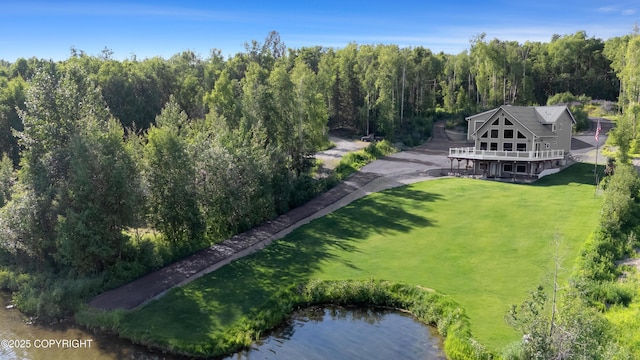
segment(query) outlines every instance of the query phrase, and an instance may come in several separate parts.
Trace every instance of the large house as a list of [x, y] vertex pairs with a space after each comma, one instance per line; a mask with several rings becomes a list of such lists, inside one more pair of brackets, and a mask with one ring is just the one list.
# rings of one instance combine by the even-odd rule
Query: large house
[[567, 106], [512, 106], [506, 105], [466, 118], [468, 125], [467, 139], [474, 142], [474, 147], [454, 148], [449, 149], [452, 171], [454, 170], [454, 161], [458, 160], [457, 169], [460, 170], [460, 164], [463, 160], [465, 171], [478, 175], [497, 178], [518, 177], [536, 178], [549, 172], [554, 172], [565, 164], [571, 148], [572, 127], [576, 121]]

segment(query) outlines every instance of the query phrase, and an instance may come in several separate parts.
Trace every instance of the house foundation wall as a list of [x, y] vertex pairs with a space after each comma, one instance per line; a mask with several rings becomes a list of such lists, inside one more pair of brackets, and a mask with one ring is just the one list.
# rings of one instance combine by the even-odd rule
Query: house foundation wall
[[460, 176], [469, 176], [493, 179], [518, 179], [522, 180], [535, 181], [543, 171], [551, 169], [559, 169], [561, 170], [574, 163], [569, 156], [564, 159], [542, 160], [532, 161], [494, 160], [482, 160], [466, 159], [450, 158], [451, 165], [449, 171], [449, 175]]

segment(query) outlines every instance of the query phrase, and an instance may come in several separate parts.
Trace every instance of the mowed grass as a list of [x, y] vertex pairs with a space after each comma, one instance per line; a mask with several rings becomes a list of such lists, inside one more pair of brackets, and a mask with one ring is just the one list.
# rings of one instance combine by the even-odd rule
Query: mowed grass
[[520, 303], [538, 283], [551, 285], [555, 253], [554, 236], [559, 238], [563, 270], [559, 275], [566, 280], [581, 244], [596, 227], [601, 202], [594, 194], [592, 165], [578, 164], [535, 185], [524, 185], [457, 178], [433, 180], [370, 195], [342, 209], [298, 229], [285, 238], [250, 256], [234, 262], [181, 288], [175, 289], [159, 300], [127, 315], [121, 325], [121, 335], [151, 342], [184, 347], [210, 342], [243, 317], [256, 312], [278, 289], [312, 279], [382, 279], [428, 287], [449, 295], [465, 309], [471, 321], [473, 336], [490, 349], [498, 351], [520, 336], [504, 322], [504, 316], [511, 304]]

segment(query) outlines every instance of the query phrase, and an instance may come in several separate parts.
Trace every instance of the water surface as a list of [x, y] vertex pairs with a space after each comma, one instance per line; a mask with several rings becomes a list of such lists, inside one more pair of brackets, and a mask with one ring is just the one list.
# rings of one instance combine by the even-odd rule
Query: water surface
[[104, 334], [95, 334], [78, 327], [70, 321], [48, 325], [34, 324], [31, 318], [25, 316], [16, 309], [7, 309], [10, 304], [10, 296], [6, 293], [0, 292], [0, 360], [102, 360], [125, 359], [156, 360], [164, 359], [173, 360], [178, 358], [151, 351], [144, 347], [135, 345], [128, 341]]
[[235, 354], [227, 359], [244, 359], [249, 360], [266, 359], [293, 360], [306, 359], [310, 360], [321, 359], [403, 359], [444, 360], [442, 339], [434, 328], [423, 324], [411, 316], [397, 311], [378, 309], [372, 309], [333, 307], [312, 307], [294, 313], [288, 321], [264, 339], [256, 343], [252, 348]]

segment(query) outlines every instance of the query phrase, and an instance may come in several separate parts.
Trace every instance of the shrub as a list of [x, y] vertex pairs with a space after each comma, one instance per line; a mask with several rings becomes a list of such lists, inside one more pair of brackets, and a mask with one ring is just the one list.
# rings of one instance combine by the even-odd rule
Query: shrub
[[19, 275], [15, 278], [14, 282], [18, 285], [18, 289], [12, 289], [13, 293], [13, 301], [20, 310], [27, 314], [35, 316], [42, 320], [47, 320], [56, 319], [70, 315], [79, 307], [88, 296], [93, 295], [103, 281], [103, 277], [86, 277], [74, 279], [52, 274], [40, 274], [26, 277]]
[[634, 294], [632, 289], [624, 283], [614, 282], [606, 282], [600, 284], [596, 288], [596, 299], [600, 298], [602, 302], [608, 305], [619, 305], [628, 306], [632, 299]]
[[433, 124], [433, 119], [430, 117], [413, 117], [404, 121], [398, 130], [395, 138], [401, 141], [406, 146], [410, 147], [420, 145], [431, 136]]
[[576, 275], [581, 278], [591, 281], [612, 281], [619, 275], [614, 261], [618, 254], [615, 242], [610, 233], [599, 227], [590, 238], [586, 241], [577, 263]]
[[522, 341], [517, 341], [510, 344], [504, 348], [501, 355], [503, 360], [520, 360], [525, 359], [525, 355]]
[[76, 322], [82, 324], [90, 329], [95, 330], [97, 329], [101, 331], [110, 332], [115, 331], [118, 327], [125, 313], [125, 310], [119, 310], [105, 311], [92, 308], [85, 304], [83, 304], [78, 310], [75, 315]]
[[325, 190], [324, 186], [322, 181], [314, 179], [310, 174], [301, 174], [300, 176], [296, 177], [292, 184], [293, 188], [289, 201], [289, 207], [294, 208], [302, 205], [316, 196], [320, 193]]
[[584, 110], [582, 105], [571, 105], [570, 109], [576, 121], [575, 130], [578, 131], [584, 131], [589, 129], [591, 125], [591, 121], [589, 120], [587, 111]]
[[583, 131], [589, 129], [591, 123], [588, 117], [588, 112], [584, 106], [592, 101], [588, 96], [584, 95], [575, 96], [570, 92], [565, 92], [563, 93], [558, 93], [548, 98], [547, 105], [566, 104], [570, 109], [576, 121], [576, 131]]
[[355, 172], [373, 160], [383, 157], [398, 151], [390, 142], [386, 140], [372, 143], [364, 149], [350, 153], [343, 157], [335, 170], [336, 175], [338, 180], [341, 180]]

